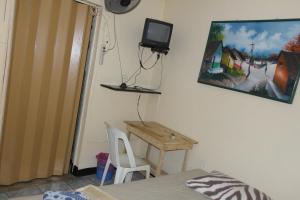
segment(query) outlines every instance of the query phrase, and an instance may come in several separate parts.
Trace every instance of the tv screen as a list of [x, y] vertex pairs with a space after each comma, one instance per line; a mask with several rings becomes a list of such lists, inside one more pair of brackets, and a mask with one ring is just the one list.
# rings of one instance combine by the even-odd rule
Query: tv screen
[[143, 36], [141, 44], [142, 46], [151, 48], [157, 50], [168, 50], [171, 38], [172, 33], [173, 25], [169, 23], [157, 20], [147, 18], [145, 22]]

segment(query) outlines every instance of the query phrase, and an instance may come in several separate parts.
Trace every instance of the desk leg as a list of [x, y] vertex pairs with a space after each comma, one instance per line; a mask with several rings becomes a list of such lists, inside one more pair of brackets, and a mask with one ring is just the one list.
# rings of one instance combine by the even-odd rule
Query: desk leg
[[155, 176], [157, 177], [161, 175], [161, 172], [163, 165], [164, 160], [165, 152], [164, 150], [160, 150], [160, 155], [158, 164], [156, 169], [156, 173]]
[[129, 141], [130, 141], [131, 133], [129, 131], [127, 135]]
[[187, 164], [188, 150], [185, 150], [184, 160], [183, 161], [182, 172], [186, 171]]
[[152, 145], [148, 144], [146, 154], [145, 160], [148, 161], [149, 161], [149, 158], [151, 146]]

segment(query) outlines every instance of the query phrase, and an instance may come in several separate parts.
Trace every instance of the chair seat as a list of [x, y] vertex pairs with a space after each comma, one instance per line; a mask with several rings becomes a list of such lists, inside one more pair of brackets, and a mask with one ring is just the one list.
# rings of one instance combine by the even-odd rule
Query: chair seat
[[[109, 124], [105, 122], [107, 132], [109, 147], [109, 158], [106, 163], [101, 182], [101, 187], [103, 184], [110, 164], [114, 165], [117, 168], [115, 173], [114, 184], [119, 184], [124, 182], [124, 179], [126, 182], [131, 181], [133, 172], [142, 171], [146, 172], [146, 179], [150, 178], [150, 167], [145, 160], [135, 156], [132, 149], [129, 141], [127, 137], [126, 133], [125, 133], [119, 129], [115, 128], [111, 128]], [[127, 154], [119, 154], [119, 142], [123, 142]], [[130, 166], [130, 162], [135, 164], [137, 166]]]
[[[120, 163], [121, 167], [127, 168], [131, 168], [130, 165], [127, 154], [121, 154], [119, 155]], [[142, 158], [135, 156], [134, 155], [136, 164], [137, 167], [147, 165], [149, 164]]]

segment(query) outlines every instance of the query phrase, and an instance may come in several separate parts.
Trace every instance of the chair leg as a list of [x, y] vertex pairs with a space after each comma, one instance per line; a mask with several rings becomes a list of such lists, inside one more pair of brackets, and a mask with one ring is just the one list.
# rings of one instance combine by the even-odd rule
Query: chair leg
[[114, 184], [118, 184], [121, 183], [121, 179], [120, 178], [122, 177], [123, 171], [121, 168], [117, 167], [114, 180]]
[[150, 177], [150, 168], [149, 166], [146, 170], [146, 179], [149, 179]]
[[129, 175], [128, 171], [125, 169], [123, 169], [122, 172], [121, 174], [120, 172], [119, 183], [124, 183], [124, 180], [127, 182], [125, 179], [126, 179], [127, 175]]
[[129, 173], [126, 174], [128, 175], [125, 175], [125, 182], [131, 182], [133, 176], [133, 172], [129, 172]]
[[106, 163], [104, 171], [102, 177], [101, 182], [101, 186], [103, 186], [104, 182], [105, 181], [108, 169], [111, 163], [110, 159], [108, 158]]

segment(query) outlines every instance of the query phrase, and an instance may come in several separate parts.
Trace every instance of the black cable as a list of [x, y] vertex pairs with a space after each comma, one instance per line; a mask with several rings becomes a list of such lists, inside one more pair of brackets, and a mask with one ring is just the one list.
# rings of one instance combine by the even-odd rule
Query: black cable
[[142, 70], [142, 69], [145, 70], [149, 70], [155, 67], [160, 58], [160, 54], [157, 54], [157, 58], [154, 64], [151, 66], [147, 68], [143, 65], [143, 63], [141, 59], [142, 59], [142, 54], [141, 57], [139, 56], [140, 67], [139, 68], [135, 73], [138, 72], [135, 76], [135, 78], [134, 83], [133, 83], [128, 86], [132, 86], [135, 85], [137, 81], [137, 78], [140, 74], [141, 76]]
[[159, 84], [157, 88], [154, 88], [154, 90], [159, 90], [161, 87], [163, 79], [164, 66], [163, 59], [163, 55], [161, 58], [161, 67], [160, 80]]
[[[141, 67], [139, 66], [137, 70], [131, 75], [125, 83], [128, 83], [136, 74], [136, 73], [140, 72], [139, 73], [141, 72]], [[154, 53], [153, 51], [152, 54], [143, 62], [146, 63], [153, 57]], [[135, 83], [134, 84], [130, 84], [130, 86], [134, 85], [136, 82], [136, 76], [135, 78]], [[138, 51], [138, 55], [139, 57], [139, 53]]]
[[135, 76], [134, 81], [133, 83], [128, 86], [134, 86], [137, 82], [137, 77], [142, 73], [142, 69], [143, 68], [139, 67], [138, 72]]
[[155, 67], [160, 58], [161, 54], [160, 56], [160, 53], [157, 53], [157, 58], [154, 64], [149, 67], [144, 66], [143, 59], [144, 47], [142, 48], [142, 52], [140, 49], [141, 46], [139, 44], [138, 49], [139, 47], [139, 52], [141, 51], [141, 56], [140, 53], [138, 53], [139, 63], [140, 61], [140, 67], [144, 69], [145, 70], [149, 70]]
[[157, 58], [154, 64], [153, 65], [149, 67], [145, 67], [142, 61], [143, 60], [140, 60], [140, 64], [141, 68], [145, 70], [149, 70], [155, 67], [158, 62], [160, 58], [160, 54], [157, 54]]
[[138, 76], [140, 76], [142, 72], [142, 68], [144, 70], [149, 70], [155, 67], [157, 64], [161, 56], [160, 54], [157, 54], [157, 58], [154, 64], [153, 64], [149, 67], [145, 67], [144, 64], [145, 64], [153, 57], [154, 53], [154, 51], [144, 62], [143, 60], [143, 56], [144, 48], [143, 46], [142, 51], [140, 47], [141, 47], [139, 44], [138, 49], [138, 57], [140, 65], [138, 69], [134, 72], [126, 82], [127, 83], [134, 77], [134, 82], [127, 86], [132, 86], [136, 84]]
[[146, 126], [146, 125], [142, 118], [140, 114], [139, 108], [141, 96], [141, 95], [140, 93], [138, 98], [137, 105], [137, 113], [141, 123], [145, 126]]

